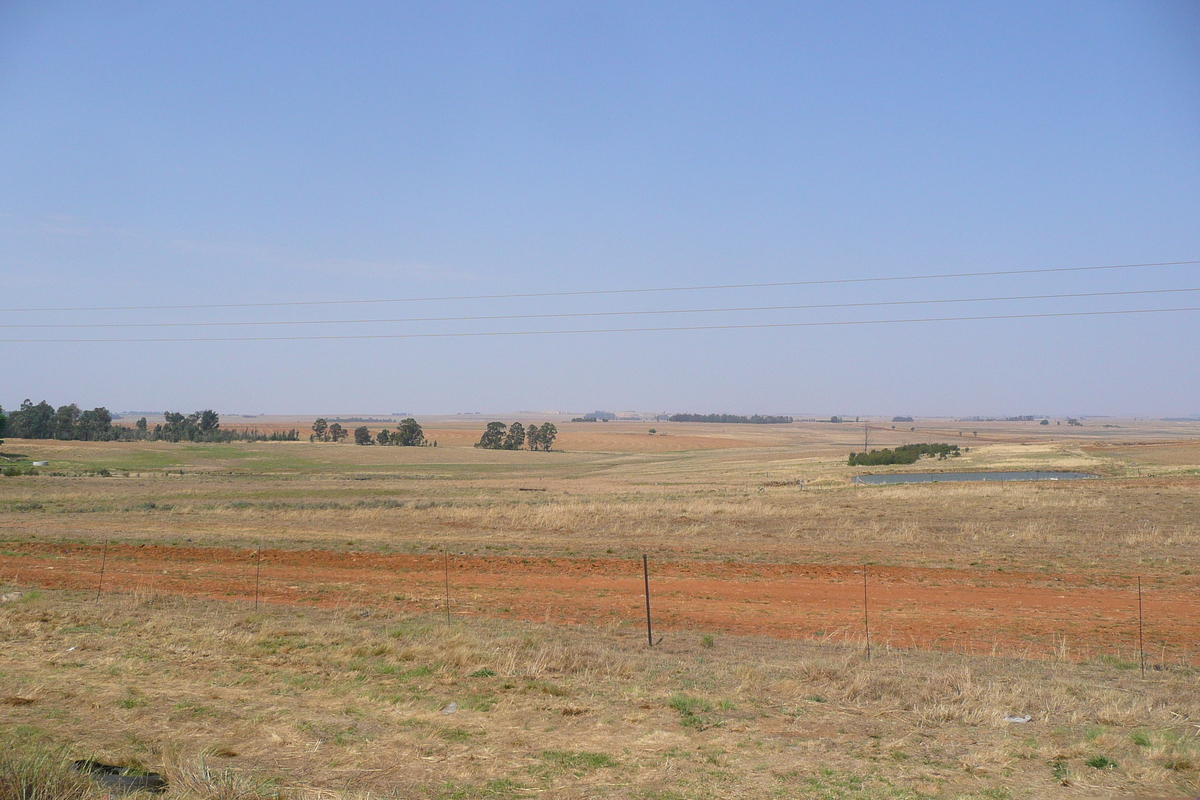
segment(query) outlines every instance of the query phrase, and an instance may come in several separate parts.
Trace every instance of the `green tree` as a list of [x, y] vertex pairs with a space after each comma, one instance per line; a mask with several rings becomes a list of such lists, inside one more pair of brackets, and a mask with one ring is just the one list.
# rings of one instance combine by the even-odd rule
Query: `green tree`
[[391, 444], [391, 434], [390, 430], [385, 428], [380, 430], [376, 436], [376, 441], [381, 445], [387, 445]]
[[372, 442], [372, 438], [368, 428], [366, 425], [357, 427], [354, 431], [354, 440], [356, 445], [370, 445]]
[[335, 422], [330, 425], [328, 429], [328, 436], [335, 444], [348, 437], [348, 433], [340, 423]]
[[61, 440], [70, 440], [75, 438], [76, 433], [75, 428], [81, 412], [78, 406], [74, 404], [60, 406], [51, 418], [52, 437]]
[[557, 434], [557, 428], [551, 422], [546, 422], [541, 427], [539, 433], [539, 446], [544, 451], [550, 451]]
[[2, 407], [0, 407], [0, 445], [4, 444], [2, 438], [5, 434], [8, 420], [6, 415], [5, 415]]
[[534, 451], [540, 449], [541, 435], [541, 429], [535, 424], [531, 424], [526, 430], [525, 435], [527, 446], [530, 451]]
[[198, 424], [199, 430], [204, 433], [210, 433], [219, 430], [219, 414], [210, 409], [200, 412]]
[[503, 449], [514, 450], [518, 450], [522, 448], [525, 442], [526, 436], [526, 432], [524, 426], [518, 421], [509, 426], [508, 431], [503, 444]]
[[21, 405], [19, 409], [9, 414], [9, 433], [13, 438], [28, 439], [45, 439], [52, 438], [52, 427], [50, 421], [55, 413], [54, 408], [44, 400], [35, 405], [27, 398]]
[[423, 446], [425, 439], [423, 431], [420, 425], [411, 417], [401, 421], [392, 437], [393, 443], [402, 446]]
[[91, 441], [105, 441], [111, 438], [112, 430], [112, 421], [110, 412], [105, 407], [98, 407], [81, 413], [76, 426], [76, 438]]
[[146, 417], [140, 417], [135, 424], [135, 428], [140, 435], [144, 437], [147, 432], [148, 425]]
[[313, 434], [316, 441], [327, 441], [328, 424], [325, 418], [317, 418], [312, 426]]
[[180, 412], [166, 411], [164, 415], [164, 423], [160, 432], [156, 427], [156, 438], [160, 438], [168, 441], [177, 442], [186, 440], [191, 441], [195, 439], [196, 429], [196, 424], [199, 415], [191, 415], [186, 417]]
[[479, 441], [475, 446], [483, 449], [501, 449], [504, 444], [505, 431], [507, 427], [505, 423], [496, 421], [488, 423], [486, 430]]

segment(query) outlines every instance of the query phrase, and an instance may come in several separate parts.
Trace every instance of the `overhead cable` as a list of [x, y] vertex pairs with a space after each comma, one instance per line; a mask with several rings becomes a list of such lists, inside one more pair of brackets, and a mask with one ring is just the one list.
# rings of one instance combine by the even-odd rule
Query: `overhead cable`
[[555, 330], [465, 332], [281, 336], [142, 338], [0, 339], [0, 343], [19, 344], [42, 343], [156, 343], [345, 340], [380, 340], [557, 335], [718, 330], [729, 330], [881, 325], [917, 323], [1082, 317], [1189, 312], [1200, 311], [1200, 307], [1065, 312], [876, 320], [820, 321], [805, 322], [616, 328]]
[[921, 305], [1087, 298], [1197, 292], [1200, 288], [1175, 288], [1147, 290], [962, 298], [946, 299], [884, 301], [871, 302], [712, 308], [558, 313], [364, 319], [194, 322], [0, 324], [0, 329], [92, 329], [277, 326], [484, 321], [659, 315], [837, 309]]
[[853, 284], [987, 277], [1149, 268], [1200, 264], [1200, 260], [1126, 264], [949, 273], [900, 276], [892, 276], [735, 284], [567, 291], [379, 299], [358, 299], [162, 305], [15, 308], [0, 308], [0, 312], [60, 312], [253, 308], [303, 306], [342, 305], [507, 299], [661, 293], [674, 292]]

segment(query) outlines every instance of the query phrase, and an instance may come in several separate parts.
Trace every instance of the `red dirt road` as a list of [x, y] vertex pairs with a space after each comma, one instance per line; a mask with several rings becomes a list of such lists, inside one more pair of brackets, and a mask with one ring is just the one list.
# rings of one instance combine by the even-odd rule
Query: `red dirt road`
[[[1053, 655], [1079, 659], [1113, 654], [1134, 661], [1137, 647], [1138, 601], [1135, 582], [1126, 576], [886, 567], [870, 567], [866, 578], [872, 640], [878, 646], [956, 650], [1042, 658]], [[652, 608], [657, 631], [757, 634], [781, 638], [829, 638], [836, 641], [862, 639], [864, 594], [862, 567], [800, 564], [749, 564], [651, 559]], [[641, 561], [618, 559], [449, 556], [451, 610], [457, 614], [511, 618], [562, 624], [644, 625]], [[265, 603], [332, 606], [397, 606], [411, 610], [444, 609], [445, 566], [441, 554], [417, 556], [309, 551], [262, 550], [260, 597]], [[104, 592], [142, 592], [252, 602], [255, 582], [255, 551], [220, 548], [114, 545], [107, 549]], [[1200, 637], [1200, 580], [1186, 576], [1144, 576], [1145, 647], [1151, 663], [1195, 662]], [[97, 588], [103, 548], [93, 544], [7, 543], [0, 578], [18, 586], [85, 590]]]

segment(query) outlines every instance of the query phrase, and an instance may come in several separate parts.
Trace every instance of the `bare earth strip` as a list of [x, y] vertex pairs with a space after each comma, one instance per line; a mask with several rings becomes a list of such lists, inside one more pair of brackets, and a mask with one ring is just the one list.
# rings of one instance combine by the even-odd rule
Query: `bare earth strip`
[[[868, 567], [867, 596], [875, 645], [1016, 656], [1084, 659], [1134, 653], [1137, 648], [1137, 594], [1127, 576], [901, 567]], [[443, 608], [447, 565], [451, 585], [451, 608], [454, 613], [570, 624], [641, 625], [644, 611], [640, 565], [628, 559], [442, 556], [263, 550], [261, 600], [274, 604], [309, 604], [324, 607], [389, 605], [412, 610]], [[864, 635], [862, 566], [665, 561], [653, 563], [652, 600], [654, 615], [662, 632], [690, 630], [806, 639], [859, 640]], [[255, 553], [241, 549], [114, 545], [107, 550], [104, 589], [249, 601], [254, 595]], [[1155, 663], [1193, 663], [1200, 634], [1200, 579], [1173, 576], [1169, 579], [1145, 579], [1146, 648]], [[10, 542], [2, 577], [25, 585], [82, 590], [98, 586], [101, 546]]]

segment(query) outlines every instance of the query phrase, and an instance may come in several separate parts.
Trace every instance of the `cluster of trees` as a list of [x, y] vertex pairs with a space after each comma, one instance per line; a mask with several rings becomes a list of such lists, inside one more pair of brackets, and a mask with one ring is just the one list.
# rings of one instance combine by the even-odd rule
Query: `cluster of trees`
[[332, 442], [337, 443], [345, 439], [349, 434], [347, 430], [339, 423], [335, 422], [331, 424], [324, 418], [319, 418], [314, 421], [312, 428], [313, 433], [310, 436], [310, 442], [318, 441], [323, 442]]
[[146, 439], [152, 441], [223, 443], [238, 441], [299, 441], [299, 432], [295, 429], [262, 433], [255, 429], [243, 430], [221, 429], [219, 415], [212, 409], [186, 414], [168, 411], [164, 413], [164, 424], [156, 425], [150, 431], [144, 417], [140, 418], [135, 425], [133, 436], [124, 438]]
[[858, 453], [852, 452], [849, 457], [848, 466], [871, 466], [897, 464], [914, 464], [922, 455], [936, 456], [940, 459], [944, 459], [948, 456], [955, 457], [961, 455], [958, 445], [939, 443], [901, 445], [894, 449], [873, 450], [869, 452]]
[[[154, 432], [157, 438], [175, 442], [184, 441], [211, 441], [214, 435], [220, 432], [219, 414], [210, 409], [186, 415], [179, 412], [164, 412], [165, 424], [155, 426]], [[138, 428], [146, 430], [145, 419], [143, 416], [137, 423]]]
[[473, 445], [478, 448], [500, 450], [518, 450], [527, 446], [529, 450], [550, 451], [557, 434], [556, 426], [549, 422], [543, 423], [540, 427], [534, 423], [526, 427], [519, 422], [514, 422], [510, 427], [503, 422], [489, 422], [479, 442]]
[[[424, 446], [428, 444], [421, 427], [414, 418], [406, 418], [400, 422], [396, 430], [382, 429], [373, 438], [367, 426], [361, 426], [355, 429], [354, 434], [355, 445], [366, 445], [377, 444], [387, 446]], [[435, 441], [432, 446], [437, 446]]]
[[175, 442], [296, 441], [299, 434], [294, 430], [264, 434], [255, 431], [221, 430], [218, 413], [210, 409], [186, 415], [179, 412], [164, 412], [164, 423], [150, 428], [145, 417], [138, 419], [134, 426], [115, 425], [110, 411], [103, 407], [83, 411], [75, 404], [64, 405], [56, 409], [43, 400], [36, 405], [26, 398], [19, 409], [8, 414], [7, 431], [13, 438], [94, 441], [166, 441]]
[[45, 401], [34, 404], [27, 398], [19, 408], [8, 415], [6, 426], [9, 435], [15, 438], [32, 439], [89, 440], [108, 440], [114, 438], [111, 412], [102, 407], [83, 411], [75, 404], [65, 405], [56, 409]]
[[793, 418], [789, 416], [754, 415], [750, 416], [726, 414], [674, 414], [669, 417], [667, 421], [674, 422], [733, 423], [764, 424], [785, 424], [793, 422]]

